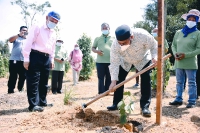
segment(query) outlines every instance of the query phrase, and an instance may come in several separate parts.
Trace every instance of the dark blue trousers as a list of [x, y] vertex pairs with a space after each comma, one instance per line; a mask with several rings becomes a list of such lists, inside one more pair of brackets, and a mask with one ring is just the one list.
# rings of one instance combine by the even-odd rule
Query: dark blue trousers
[[196, 78], [197, 90], [197, 96], [200, 96], [200, 53], [197, 57], [199, 58], [197, 58], [198, 60], [198, 69], [196, 74]]
[[35, 106], [42, 106], [47, 104], [46, 98], [48, 86], [48, 82], [50, 67], [50, 58], [47, 56], [43, 55], [39, 53], [31, 52], [30, 55], [30, 63], [27, 71], [26, 71], [27, 89], [27, 93], [29, 105], [29, 110], [30, 110]]
[[[140, 83], [141, 89], [141, 93], [140, 104], [140, 108], [149, 108], [149, 107], [151, 100], [151, 83], [150, 74], [151, 70], [149, 70], [144, 73], [140, 75], [141, 81], [141, 85]], [[117, 104], [116, 105], [123, 99], [124, 85], [120, 87], [114, 92], [113, 104]], [[120, 65], [119, 73], [118, 77], [119, 81], [117, 81], [117, 85], [118, 84], [125, 80], [127, 75], [128, 75], [129, 72], [125, 71]], [[143, 69], [149, 66], [151, 62], [150, 60], [143, 68]]]
[[108, 65], [109, 67], [110, 63], [96, 63], [97, 72], [98, 80], [98, 94], [100, 94], [108, 90], [111, 83], [111, 79], [109, 70]]

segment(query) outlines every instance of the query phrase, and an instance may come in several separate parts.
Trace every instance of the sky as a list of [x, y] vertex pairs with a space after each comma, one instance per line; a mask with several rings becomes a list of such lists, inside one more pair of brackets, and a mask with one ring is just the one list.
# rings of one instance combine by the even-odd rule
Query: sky
[[[46, 13], [43, 15], [39, 15], [41, 14], [36, 15], [37, 21], [36, 23], [45, 23], [45, 17], [48, 13], [48, 12], [53, 10], [61, 14], [61, 20], [59, 24], [60, 30], [60, 38], [64, 40], [64, 44], [69, 52], [73, 49], [74, 44], [76, 44], [77, 40], [81, 37], [84, 32], [88, 36], [92, 38], [92, 44], [95, 38], [101, 35], [101, 24], [105, 22], [110, 25], [110, 35], [114, 37], [114, 32], [117, 27], [123, 24], [126, 24], [132, 27], [134, 23], [143, 20], [144, 9], [152, 0], [142, 0], [138, 1], [134, 0], [48, 0], [51, 4], [51, 8], [48, 8]], [[1, 17], [0, 24], [0, 30], [1, 28], [0, 37], [0, 41], [4, 41], [10, 37], [19, 33], [19, 27], [25, 24], [20, 13], [22, 9], [16, 5], [11, 5], [10, 2], [16, 0], [0, 0], [0, 10], [1, 8], [0, 17]], [[27, 2], [39, 4], [43, 3], [47, 0], [26, 0]], [[13, 44], [8, 44], [11, 46]]]

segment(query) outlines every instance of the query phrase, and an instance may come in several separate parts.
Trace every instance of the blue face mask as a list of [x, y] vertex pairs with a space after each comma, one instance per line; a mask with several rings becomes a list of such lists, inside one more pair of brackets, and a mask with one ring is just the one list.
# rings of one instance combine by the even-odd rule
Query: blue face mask
[[104, 35], [108, 35], [109, 33], [109, 31], [107, 30], [102, 30], [102, 34]]
[[157, 37], [158, 36], [157, 33], [150, 33], [154, 36], [152, 37]]
[[48, 28], [52, 29], [55, 28], [56, 24], [50, 21], [49, 20], [47, 24]]

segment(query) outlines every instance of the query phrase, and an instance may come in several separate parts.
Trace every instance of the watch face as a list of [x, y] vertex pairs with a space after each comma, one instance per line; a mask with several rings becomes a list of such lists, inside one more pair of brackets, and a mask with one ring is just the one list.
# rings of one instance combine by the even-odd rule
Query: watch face
[[28, 35], [28, 32], [25, 32], [24, 35]]

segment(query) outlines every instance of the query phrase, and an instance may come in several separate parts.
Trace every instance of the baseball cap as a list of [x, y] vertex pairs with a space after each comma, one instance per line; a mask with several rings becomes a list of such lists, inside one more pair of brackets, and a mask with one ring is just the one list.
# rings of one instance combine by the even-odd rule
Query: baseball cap
[[49, 16], [59, 21], [60, 21], [60, 16], [57, 12], [53, 11], [52, 11], [48, 13], [48, 17]]

